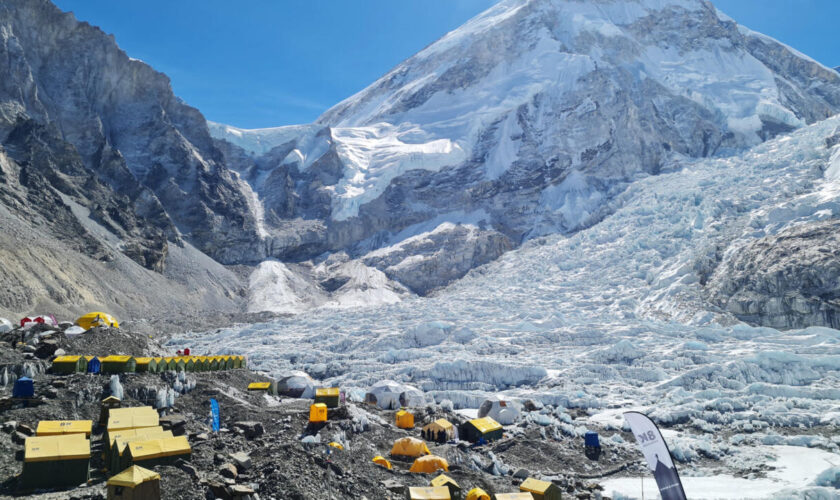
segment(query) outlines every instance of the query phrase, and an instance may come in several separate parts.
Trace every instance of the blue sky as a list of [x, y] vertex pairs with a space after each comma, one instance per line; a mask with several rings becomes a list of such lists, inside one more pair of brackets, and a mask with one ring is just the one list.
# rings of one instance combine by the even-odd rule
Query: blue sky
[[[170, 76], [176, 94], [202, 111], [208, 119], [245, 128], [254, 128], [310, 122], [332, 105], [364, 88], [395, 65], [491, 5], [495, 0], [330, 0], [308, 1], [276, 0], [231, 1], [226, 0], [52, 0], [60, 7], [116, 36], [117, 43], [131, 56], [143, 60]], [[840, 44], [835, 34], [836, 23], [840, 16], [840, 0], [718, 0], [713, 3], [742, 24], [780, 40], [830, 66], [840, 65]]]

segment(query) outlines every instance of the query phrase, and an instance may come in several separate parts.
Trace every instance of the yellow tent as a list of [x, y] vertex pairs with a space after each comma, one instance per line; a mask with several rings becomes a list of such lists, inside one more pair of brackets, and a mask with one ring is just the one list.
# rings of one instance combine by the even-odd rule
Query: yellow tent
[[340, 450], [344, 450], [344, 446], [337, 442], [332, 442], [328, 443], [328, 446], [339, 449]]
[[75, 421], [39, 421], [36, 432], [36, 436], [51, 436], [71, 434], [83, 434], [86, 436], [90, 436], [92, 428], [92, 420], [77, 420]]
[[[148, 405], [144, 407], [116, 408], [109, 410], [109, 415], [106, 430], [106, 436], [110, 436], [111, 433], [122, 430], [137, 428], [155, 427], [159, 425], [159, 416], [156, 410]], [[110, 442], [110, 437], [107, 441]]]
[[69, 373], [82, 372], [86, 371], [87, 365], [87, 361], [84, 357], [75, 355], [65, 355], [63, 356], [59, 356], [54, 359], [52, 363], [52, 368], [54, 373], [60, 373], [65, 374]]
[[560, 500], [561, 496], [561, 491], [557, 485], [547, 481], [543, 481], [530, 477], [529, 476], [520, 486], [520, 491], [529, 493], [533, 496], [535, 500]]
[[463, 438], [471, 442], [476, 442], [483, 438], [484, 440], [489, 441], [500, 439], [503, 437], [503, 428], [500, 424], [490, 417], [484, 417], [482, 418], [474, 419], [467, 422], [463, 429]]
[[130, 465], [129, 460], [125, 453], [130, 443], [175, 437], [170, 430], [164, 430], [159, 426], [149, 428], [133, 429], [117, 433], [112, 442], [109, 452], [106, 456], [111, 474], [115, 474], [120, 471], [126, 468]]
[[440, 474], [439, 476], [431, 480], [430, 485], [434, 487], [445, 487], [449, 489], [450, 495], [454, 498], [460, 498], [461, 488], [455, 480], [448, 476], [444, 474]]
[[138, 372], [150, 372], [150, 363], [153, 359], [150, 357], [136, 357], [135, 360], [136, 364], [135, 371]]
[[425, 442], [416, 438], [406, 437], [395, 441], [391, 450], [391, 455], [396, 456], [418, 457], [431, 454]]
[[466, 494], [465, 500], [492, 500], [487, 492], [480, 488], [473, 488]]
[[160, 475], [154, 472], [139, 466], [131, 466], [120, 473], [114, 476], [107, 481], [108, 492], [107, 497], [108, 500], [115, 500], [119, 499], [124, 500], [156, 500], [161, 498], [160, 489]]
[[409, 487], [409, 500], [451, 500], [451, 497], [449, 489], [445, 487]]
[[414, 427], [414, 415], [406, 410], [401, 410], [396, 413], [396, 426], [400, 428], [406, 429], [410, 429]]
[[188, 459], [191, 454], [191, 448], [186, 436], [176, 436], [178, 437], [155, 439], [129, 443], [127, 451], [129, 464], [134, 465], [140, 464], [146, 466], [174, 463], [178, 458], [185, 457]]
[[101, 364], [100, 371], [103, 373], [115, 373], [136, 372], [136, 361], [133, 356], [125, 355], [110, 355], [99, 359]]
[[109, 396], [101, 401], [100, 413], [99, 422], [98, 420], [99, 425], [107, 425], [107, 422], [110, 415], [110, 410], [122, 407], [121, 406], [121, 400], [113, 396]]
[[270, 390], [271, 386], [271, 382], [253, 382], [248, 385], [247, 389], [250, 391], [266, 391]]
[[101, 326], [110, 326], [115, 328], [119, 328], [119, 322], [108, 313], [100, 312], [91, 312], [80, 317], [76, 320], [75, 324], [87, 330], [94, 327]]
[[24, 488], [44, 488], [58, 486], [76, 486], [87, 481], [89, 477], [90, 449], [90, 441], [82, 434], [70, 434], [54, 436], [30, 437], [25, 440], [24, 462], [21, 481]]
[[328, 418], [328, 413], [327, 406], [322, 403], [318, 403], [310, 405], [310, 413], [309, 422], [317, 423], [320, 422], [326, 422]]
[[444, 442], [455, 438], [455, 429], [453, 424], [447, 420], [440, 418], [426, 425], [422, 429], [421, 434], [424, 439], [431, 441], [437, 441]]
[[316, 388], [314, 399], [315, 403], [322, 403], [326, 404], [328, 408], [335, 408], [339, 406], [340, 398], [340, 389], [337, 387], [333, 387], [329, 388]]
[[448, 462], [441, 457], [434, 455], [428, 455], [416, 459], [410, 469], [410, 472], [415, 473], [433, 473], [439, 471], [439, 470], [448, 471]]
[[373, 462], [390, 470], [392, 469], [392, 464], [388, 460], [381, 456], [375, 456], [372, 460]]

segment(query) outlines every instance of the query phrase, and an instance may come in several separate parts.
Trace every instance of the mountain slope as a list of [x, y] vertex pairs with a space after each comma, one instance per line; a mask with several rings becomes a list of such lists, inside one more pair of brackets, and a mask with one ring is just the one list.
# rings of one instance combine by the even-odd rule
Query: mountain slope
[[[611, 201], [637, 178], [672, 170], [687, 158], [731, 154], [775, 136], [828, 117], [840, 110], [840, 75], [780, 43], [738, 25], [701, 0], [510, 0], [501, 2], [394, 68], [372, 85], [324, 113], [314, 125], [249, 131], [211, 123], [212, 136], [227, 143], [230, 157], [254, 159], [254, 165], [240, 171], [263, 203], [269, 232], [278, 231], [284, 236], [272, 248], [299, 257], [346, 248], [355, 256], [397, 243], [396, 236], [413, 237], [431, 222], [472, 225], [491, 239], [505, 239], [507, 249], [538, 235], [573, 232], [597, 223], [610, 211]], [[436, 274], [436, 289], [462, 274]], [[298, 225], [279, 224], [272, 230], [273, 220], [298, 219]]]
[[46, 0], [11, 0], [0, 5], [0, 59], [7, 63], [9, 71], [0, 86], [0, 137], [5, 137], [22, 117], [53, 128], [61, 139], [73, 146], [86, 168], [118, 194], [130, 198], [135, 214], [143, 216], [153, 213], [159, 216], [151, 223], [166, 233], [170, 241], [177, 242], [181, 235], [218, 260], [233, 263], [244, 253], [254, 253], [253, 247], [259, 247], [255, 221], [240, 183], [225, 167], [208, 133], [205, 121], [198, 111], [186, 105], [173, 95], [168, 78], [140, 61], [132, 60], [118, 48], [113, 39], [95, 27], [76, 21], [72, 14], [62, 12]]

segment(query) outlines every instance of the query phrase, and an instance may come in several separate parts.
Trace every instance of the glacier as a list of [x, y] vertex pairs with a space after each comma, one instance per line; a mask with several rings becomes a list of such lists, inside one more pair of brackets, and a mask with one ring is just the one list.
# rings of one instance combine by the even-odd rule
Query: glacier
[[[644, 410], [666, 429], [681, 428], [674, 452], [688, 478], [710, 475], [700, 457], [717, 457], [735, 465], [747, 461], [754, 451], [772, 455], [786, 446], [815, 447], [837, 457], [840, 441], [832, 429], [840, 423], [840, 393], [835, 389], [840, 370], [840, 331], [823, 327], [787, 330], [750, 326], [704, 300], [703, 275], [710, 252], [735, 252], [751, 240], [840, 214], [840, 182], [834, 174], [839, 147], [827, 140], [840, 129], [840, 115], [760, 144], [739, 155], [723, 158], [685, 159], [670, 172], [640, 177], [610, 203], [610, 214], [597, 224], [570, 235], [539, 236], [428, 297], [408, 297], [397, 303], [362, 309], [321, 309], [270, 322], [180, 335], [170, 342], [200, 349], [248, 354], [251, 366], [275, 375], [300, 369], [327, 383], [359, 393], [383, 378], [420, 387], [431, 399], [463, 409], [476, 408], [491, 395], [517, 401], [531, 400], [543, 409], [529, 417], [560, 434], [579, 435], [590, 425], [622, 429], [621, 410]], [[585, 412], [582, 417], [569, 417], [574, 407]], [[611, 439], [610, 446], [636, 446]], [[609, 482], [620, 493], [623, 482]], [[800, 430], [786, 436], [783, 429]]]

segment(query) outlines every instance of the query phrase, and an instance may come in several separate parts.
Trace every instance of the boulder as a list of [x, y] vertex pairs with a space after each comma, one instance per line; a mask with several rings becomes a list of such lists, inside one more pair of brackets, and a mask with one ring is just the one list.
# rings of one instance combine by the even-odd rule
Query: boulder
[[242, 452], [238, 452], [230, 455], [230, 457], [234, 462], [239, 473], [241, 473], [245, 471], [251, 467], [252, 463], [250, 456], [246, 453]]
[[247, 439], [252, 439], [260, 436], [264, 434], [264, 430], [263, 426], [260, 422], [252, 421], [240, 421], [234, 423], [232, 427], [235, 430], [242, 433]]
[[236, 466], [230, 463], [225, 463], [227, 464], [222, 465], [219, 470], [219, 474], [223, 477], [234, 479], [238, 476], [238, 472]]

